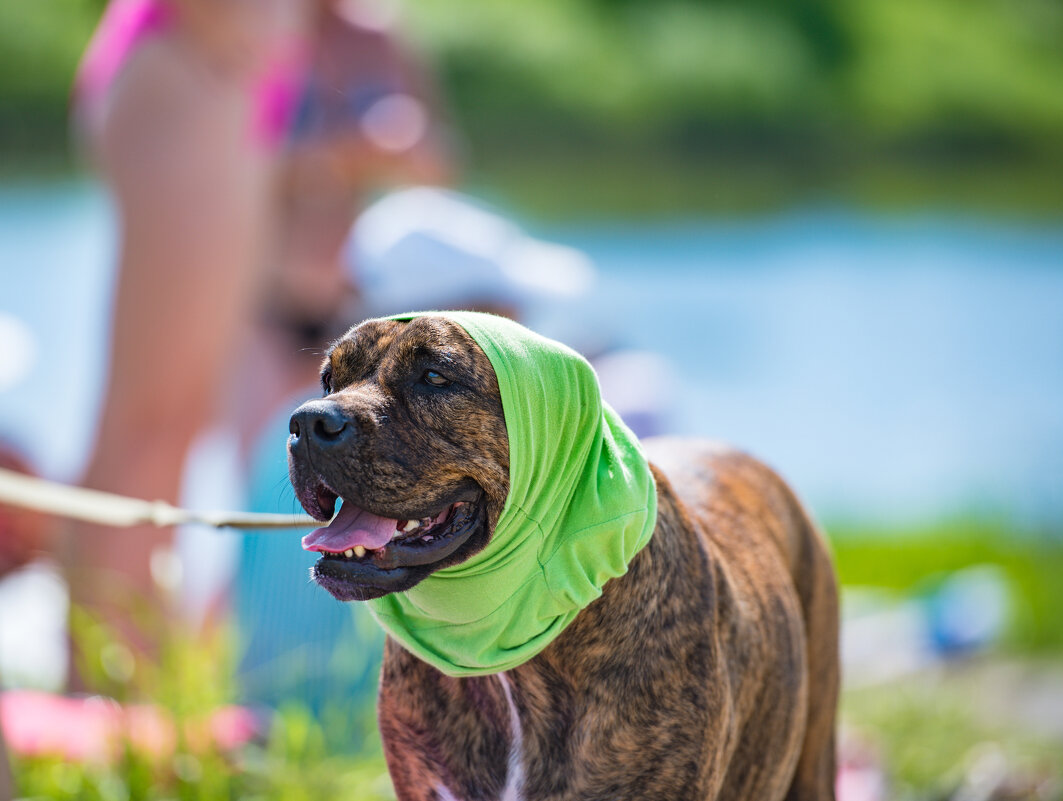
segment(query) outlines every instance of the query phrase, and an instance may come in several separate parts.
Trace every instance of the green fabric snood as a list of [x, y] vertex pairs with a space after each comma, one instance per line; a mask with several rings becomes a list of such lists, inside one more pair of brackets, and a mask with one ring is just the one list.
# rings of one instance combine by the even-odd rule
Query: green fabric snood
[[[498, 378], [510, 449], [510, 491], [490, 541], [484, 549], [461, 564], [439, 570], [409, 590], [366, 602], [383, 628], [409, 651], [449, 676], [473, 676], [501, 672], [526, 662], [548, 646], [586, 606], [599, 597], [606, 582], [625, 573], [632, 558], [651, 538], [656, 521], [656, 487], [646, 459], [635, 436], [601, 397], [596, 375], [585, 359], [564, 345], [545, 338], [505, 318], [474, 312], [431, 312], [449, 318], [464, 328], [488, 356]], [[405, 321], [428, 312], [393, 317]]]

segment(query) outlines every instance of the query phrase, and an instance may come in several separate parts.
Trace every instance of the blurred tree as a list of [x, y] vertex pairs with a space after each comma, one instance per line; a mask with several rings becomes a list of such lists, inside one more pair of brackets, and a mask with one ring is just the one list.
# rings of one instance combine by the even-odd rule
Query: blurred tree
[[[1021, 162], [1028, 176], [1047, 175], [1063, 161], [1063, 3], [1053, 0], [615, 0], [407, 0], [406, 11], [414, 35], [437, 66], [459, 123], [469, 136], [474, 164], [505, 168], [516, 159], [539, 163], [611, 157], [616, 165], [638, 158], [738, 158], [757, 165], [769, 159], [777, 170], [820, 174], [856, 163], [878, 168], [899, 161], [916, 167]], [[104, 0], [0, 3], [0, 150], [55, 149], [65, 143], [65, 109], [71, 74]], [[1038, 190], [1043, 197], [1063, 195], [1046, 186]], [[1015, 183], [1002, 175], [997, 187]]]
[[11, 1], [0, 3], [0, 149], [8, 152], [61, 151], [65, 145], [67, 102], [74, 71], [82, 50], [107, 0], [49, 0], [42, 2]]

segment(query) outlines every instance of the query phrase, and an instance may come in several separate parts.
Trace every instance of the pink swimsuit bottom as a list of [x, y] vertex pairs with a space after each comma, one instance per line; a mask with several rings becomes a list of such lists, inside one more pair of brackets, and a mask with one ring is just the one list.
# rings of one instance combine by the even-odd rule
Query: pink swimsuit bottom
[[[176, 10], [164, 0], [111, 0], [85, 52], [75, 80], [74, 93], [76, 104], [84, 109], [96, 107], [104, 98], [113, 82], [138, 44], [154, 35], [166, 32], [174, 25]], [[253, 116], [250, 132], [255, 141], [269, 148], [278, 148], [286, 139], [296, 111], [305, 80], [307, 60], [304, 47], [289, 44], [278, 48], [266, 67], [248, 87], [253, 96]]]

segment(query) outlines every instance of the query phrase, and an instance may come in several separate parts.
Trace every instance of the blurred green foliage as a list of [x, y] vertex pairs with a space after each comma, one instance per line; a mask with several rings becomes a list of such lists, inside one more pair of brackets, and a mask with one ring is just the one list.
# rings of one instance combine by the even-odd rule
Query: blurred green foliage
[[418, 0], [407, 5], [414, 29], [427, 49], [436, 56], [460, 116], [474, 140], [501, 135], [523, 141], [581, 134], [589, 138], [694, 149], [724, 145], [798, 147], [810, 141], [896, 147], [949, 147], [1023, 152], [1059, 149], [1063, 127], [1063, 47], [1063, 6], [1053, 0], [763, 0], [664, 0], [511, 0], [505, 4], [481, 0]]
[[902, 800], [958, 799], [980, 797], [959, 788], [987, 757], [997, 756], [1011, 776], [1042, 785], [1043, 791], [991, 797], [1053, 801], [1063, 801], [1063, 756], [1058, 739], [1023, 727], [1014, 720], [1002, 719], [995, 710], [980, 708], [985, 697], [1000, 691], [998, 672], [1014, 668], [1020, 677], [1043, 668], [1039, 663], [974, 662], [934, 673], [926, 672], [887, 683], [844, 690], [840, 706], [842, 725], [868, 746], [877, 764], [882, 764], [889, 789], [886, 798]]
[[336, 698], [335, 709], [347, 713], [342, 717], [325, 714], [317, 718], [305, 707], [293, 701], [270, 713], [260, 735], [236, 750], [225, 750], [203, 735], [204, 724], [217, 709], [240, 700], [236, 676], [237, 636], [225, 627], [198, 635], [172, 620], [161, 621], [156, 611], [133, 609], [140, 642], [155, 641], [152, 654], [80, 609], [72, 610], [72, 636], [77, 648], [79, 673], [89, 691], [124, 702], [143, 703], [147, 698], [173, 723], [176, 737], [174, 750], [157, 751], [136, 742], [128, 742], [114, 761], [101, 760], [75, 765], [54, 754], [14, 758], [16, 788], [20, 798], [89, 801], [136, 801], [246, 799], [250, 801], [316, 801], [323, 798], [349, 798], [364, 801], [394, 799], [372, 710], [359, 703], [355, 714], [348, 699]]
[[[992, 205], [1063, 206], [1063, 190], [1045, 178], [1063, 167], [1063, 4], [1053, 0], [702, 0], [407, 0], [410, 32], [436, 66], [459, 128], [467, 138], [472, 179], [511, 188], [535, 210], [565, 202], [558, 183], [588, 190], [575, 196], [580, 203], [616, 203], [615, 185], [636, 186], [646, 172], [661, 176], [646, 201], [616, 211], [654, 211], [656, 206], [698, 210], [737, 207], [760, 207], [774, 197], [843, 190], [861, 200], [940, 201], [979, 195]], [[66, 104], [73, 70], [104, 0], [11, 1], [0, 7], [0, 149], [23, 162], [37, 152], [63, 152]], [[991, 174], [984, 186], [968, 175], [988, 164]]]
[[8, 158], [32, 158], [38, 155], [54, 155], [63, 151], [67, 140], [66, 115], [71, 82], [81, 53], [105, 4], [105, 0], [49, 0], [43, 2], [9, 0], [0, 4], [0, 153], [9, 153]]
[[438, 65], [460, 129], [469, 140], [470, 172], [478, 192], [497, 190], [528, 213], [561, 218], [590, 213], [608, 217], [759, 211], [805, 202], [838, 199], [876, 207], [958, 206], [996, 213], [1057, 213], [1063, 206], [1063, 96], [1063, 6], [1053, 0], [750, 0], [509, 0], [418, 0], [407, 5], [414, 33]]

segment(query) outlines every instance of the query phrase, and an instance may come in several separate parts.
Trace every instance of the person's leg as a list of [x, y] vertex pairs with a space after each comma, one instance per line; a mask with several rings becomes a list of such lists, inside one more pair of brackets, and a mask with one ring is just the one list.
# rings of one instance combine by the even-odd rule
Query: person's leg
[[[96, 444], [84, 481], [86, 486], [149, 499], [176, 500], [184, 457], [191, 441], [213, 414], [216, 395], [255, 294], [255, 278], [270, 220], [272, 174], [269, 159], [249, 136], [250, 100], [240, 81], [213, 74], [173, 38], [157, 38], [140, 47], [118, 80], [97, 147], [105, 174], [114, 194], [121, 225], [121, 260], [114, 311], [109, 379]], [[171, 542], [171, 532], [148, 527], [121, 530], [82, 526], [73, 535], [66, 555], [73, 602], [101, 611], [118, 623], [124, 622], [123, 602], [133, 597], [155, 596], [150, 566], [152, 551]]]

